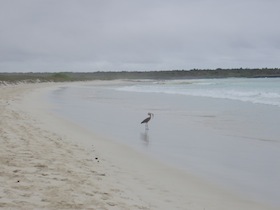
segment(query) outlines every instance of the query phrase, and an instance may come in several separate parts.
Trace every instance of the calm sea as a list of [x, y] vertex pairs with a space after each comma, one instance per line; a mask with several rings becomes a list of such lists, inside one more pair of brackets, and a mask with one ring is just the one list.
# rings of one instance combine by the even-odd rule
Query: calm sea
[[228, 79], [210, 79], [188, 80], [173, 80], [161, 81], [147, 82], [147, 84], [143, 84], [133, 85], [117, 88], [117, 89], [121, 91], [162, 93], [169, 94], [176, 94], [194, 96], [198, 96], [216, 98], [236, 100], [255, 103], [266, 104], [280, 106], [280, 78], [259, 78], [255, 79], [235, 78]]
[[[280, 206], [280, 116], [280, 78], [241, 79], [231, 78], [226, 79], [172, 80], [163, 81], [153, 80], [130, 81], [79, 85], [80, 84], [62, 87], [51, 93], [50, 98], [56, 107], [54, 111], [92, 131], [97, 134], [126, 145], [143, 153], [178, 168], [182, 169], [248, 197], [274, 205]], [[149, 122], [149, 130], [139, 123], [147, 117], [148, 112], [154, 113], [154, 118]]]

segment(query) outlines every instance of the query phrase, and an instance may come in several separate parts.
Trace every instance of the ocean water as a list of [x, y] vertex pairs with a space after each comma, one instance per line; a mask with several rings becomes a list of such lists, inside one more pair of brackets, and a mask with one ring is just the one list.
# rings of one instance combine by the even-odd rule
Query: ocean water
[[176, 94], [194, 96], [198, 96], [216, 98], [236, 100], [248, 102], [273, 105], [280, 106], [280, 78], [259, 78], [255, 79], [237, 78], [232, 78], [228, 79], [210, 79], [188, 80], [180, 80], [158, 81], [154, 81], [153, 83], [134, 85], [117, 88], [121, 91], [142, 92], [147, 92], [172, 94]]
[[[85, 85], [74, 85], [62, 87], [51, 93], [48, 97], [55, 106], [55, 112], [77, 123], [99, 135], [128, 146], [161, 161], [188, 172], [240, 194], [246, 197], [280, 207], [280, 131], [279, 127], [280, 121], [280, 78], [241, 79], [232, 78], [227, 79], [173, 80], [164, 81], [152, 80], [130, 81], [106, 83], [89, 83]], [[154, 118], [150, 121], [148, 131], [140, 122], [147, 117], [148, 112], [154, 113]]]

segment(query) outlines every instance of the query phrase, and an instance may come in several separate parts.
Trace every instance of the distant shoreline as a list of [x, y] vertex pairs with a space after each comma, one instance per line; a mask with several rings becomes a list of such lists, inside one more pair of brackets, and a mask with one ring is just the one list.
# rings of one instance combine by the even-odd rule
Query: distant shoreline
[[232, 77], [241, 78], [251, 78], [280, 77], [280, 68], [273, 68], [251, 69], [246, 68], [232, 69], [219, 69], [221, 68], [213, 70], [209, 69], [205, 69], [199, 70], [200, 69], [184, 70], [174, 70], [152, 71], [124, 71], [112, 72], [114, 71], [107, 72], [103, 71], [93, 72], [45, 72], [35, 73], [31, 72], [27, 73], [21, 73], [17, 72], [13, 73], [0, 73], [0, 83], [15, 83], [24, 81], [25, 82], [35, 83], [42, 82], [61, 82], [80, 81], [103, 80], [131, 79], [155, 79], [159, 80], [182, 79], [197, 79], [220, 78], [228, 78]]

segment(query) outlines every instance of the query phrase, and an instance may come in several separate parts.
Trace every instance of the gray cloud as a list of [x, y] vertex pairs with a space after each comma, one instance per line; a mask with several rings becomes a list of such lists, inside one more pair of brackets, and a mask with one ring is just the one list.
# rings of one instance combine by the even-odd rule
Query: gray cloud
[[276, 23], [280, 18], [278, 10], [280, 2], [276, 0], [238, 0], [234, 1], [220, 0], [151, 0], [120, 0], [116, 1], [110, 0], [1, 0], [0, 15], [0, 71], [72, 71], [137, 70], [185, 69], [200, 68], [279, 67], [280, 61], [280, 29]]

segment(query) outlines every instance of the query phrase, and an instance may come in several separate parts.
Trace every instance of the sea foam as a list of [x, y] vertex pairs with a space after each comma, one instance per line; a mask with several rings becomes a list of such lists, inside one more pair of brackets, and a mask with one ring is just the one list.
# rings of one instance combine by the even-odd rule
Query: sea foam
[[280, 106], [280, 78], [267, 78], [249, 79], [231, 78], [229, 79], [211, 79], [189, 80], [178, 80], [158, 81], [154, 81], [139, 83], [132, 85], [122, 87], [118, 87], [117, 90], [122, 91], [153, 93], [176, 94], [192, 96], [209, 97], [214, 98], [236, 100], [247, 102], [271, 105]]

